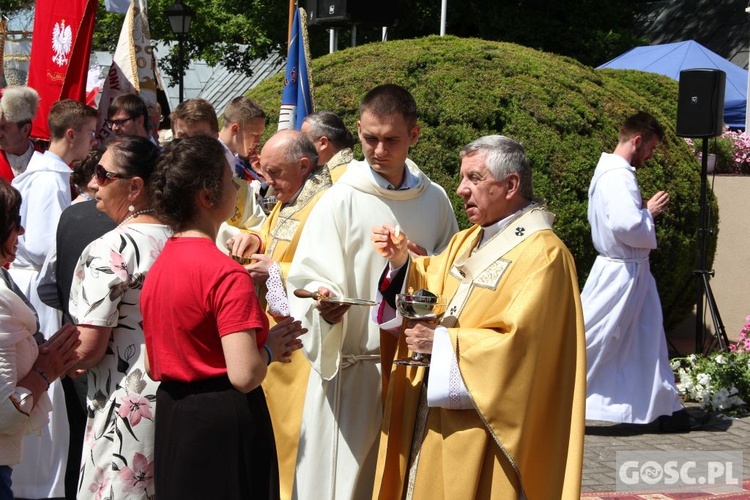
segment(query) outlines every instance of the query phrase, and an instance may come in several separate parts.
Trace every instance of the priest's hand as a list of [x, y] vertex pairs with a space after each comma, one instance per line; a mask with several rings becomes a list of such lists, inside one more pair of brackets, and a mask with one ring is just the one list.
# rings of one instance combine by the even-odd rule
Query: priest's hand
[[[348, 311], [351, 306], [324, 301], [320, 299], [316, 301], [316, 306], [322, 318], [329, 324], [335, 324], [341, 322], [345, 313]], [[335, 295], [330, 290], [324, 287], [318, 287], [318, 293], [323, 297], [330, 297]]]
[[231, 255], [234, 255], [240, 257], [246, 257], [258, 252], [260, 245], [260, 238], [256, 235], [252, 233], [241, 233], [230, 238], [227, 242], [227, 247]]
[[408, 321], [407, 327], [404, 331], [405, 339], [407, 347], [413, 352], [417, 353], [428, 354], [432, 353], [434, 333], [438, 323], [421, 321]]
[[371, 230], [371, 238], [375, 251], [380, 255], [386, 258], [394, 269], [399, 268], [404, 265], [408, 257], [408, 240], [405, 233], [401, 230], [399, 225], [395, 227], [387, 223], [379, 226], [373, 226]]
[[669, 194], [665, 191], [660, 191], [650, 198], [646, 204], [647, 208], [652, 215], [653, 218], [663, 213], [667, 208], [669, 204], [670, 200]]
[[264, 254], [252, 254], [253, 263], [244, 266], [248, 271], [253, 279], [254, 282], [259, 283], [265, 283], [268, 278], [269, 273], [269, 269], [274, 263], [273, 259]]

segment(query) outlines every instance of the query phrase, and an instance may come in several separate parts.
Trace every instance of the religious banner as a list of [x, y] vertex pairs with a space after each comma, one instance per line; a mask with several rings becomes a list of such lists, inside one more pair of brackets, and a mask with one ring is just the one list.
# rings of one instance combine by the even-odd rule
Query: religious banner
[[120, 95], [131, 93], [139, 95], [149, 108], [157, 103], [158, 72], [150, 38], [150, 33], [147, 15], [147, 0], [132, 0], [125, 17], [114, 56], [102, 89], [99, 107], [100, 117], [98, 132], [101, 141], [105, 141], [114, 134], [110, 128], [105, 125], [104, 121], [107, 117], [109, 106], [114, 99]]
[[49, 110], [54, 103], [62, 99], [70, 98], [85, 103], [86, 85], [95, 16], [98, 4], [96, 0], [68, 0], [64, 2], [57, 0], [37, 0], [35, 5], [34, 36], [30, 60], [28, 85], [37, 90], [40, 96], [39, 108], [32, 126], [32, 137], [49, 140], [49, 132], [47, 120]]
[[307, 17], [304, 9], [299, 8], [295, 11], [288, 51], [287, 63], [278, 126], [278, 130], [289, 129], [300, 130], [304, 118], [313, 111], [311, 80], [308, 66], [309, 56], [309, 44], [307, 35], [306, 22]]

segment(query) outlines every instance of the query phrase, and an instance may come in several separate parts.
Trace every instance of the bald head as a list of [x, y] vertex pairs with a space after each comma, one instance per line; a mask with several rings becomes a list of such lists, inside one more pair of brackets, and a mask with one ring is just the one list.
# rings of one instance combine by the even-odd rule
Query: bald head
[[305, 135], [298, 131], [292, 130], [283, 130], [278, 132], [267, 141], [261, 152], [260, 168], [269, 186], [273, 186], [277, 199], [283, 203], [287, 203], [295, 196], [317, 164], [318, 156], [314, 145]]

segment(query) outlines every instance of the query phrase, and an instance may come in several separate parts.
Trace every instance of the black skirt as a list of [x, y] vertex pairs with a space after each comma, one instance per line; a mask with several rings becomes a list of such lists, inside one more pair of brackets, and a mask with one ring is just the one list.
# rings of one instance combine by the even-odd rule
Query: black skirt
[[210, 499], [279, 499], [277, 458], [271, 421], [262, 388], [259, 387], [247, 394], [236, 391], [226, 376], [192, 383], [162, 382], [157, 391], [157, 409], [155, 427], [155, 467], [154, 474], [156, 498], [160, 500]]

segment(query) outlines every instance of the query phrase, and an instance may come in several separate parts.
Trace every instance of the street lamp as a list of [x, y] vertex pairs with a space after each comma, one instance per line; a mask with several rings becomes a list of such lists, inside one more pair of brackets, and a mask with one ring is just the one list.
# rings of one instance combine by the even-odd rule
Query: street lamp
[[184, 92], [183, 88], [184, 66], [184, 41], [185, 37], [189, 31], [191, 23], [195, 16], [195, 12], [180, 0], [176, 0], [178, 1], [164, 11], [169, 21], [172, 32], [178, 37], [178, 54], [179, 76], [179, 103], [183, 103], [183, 96]]

